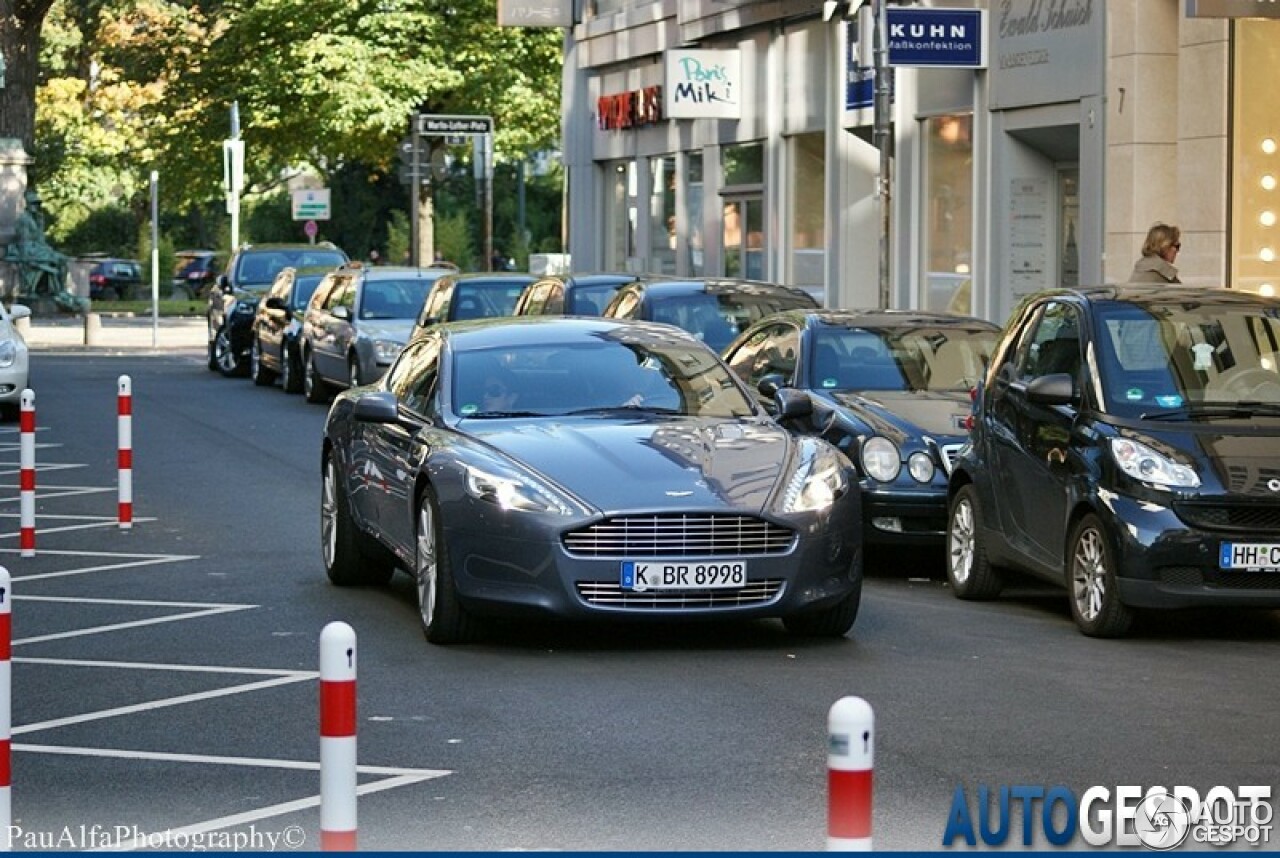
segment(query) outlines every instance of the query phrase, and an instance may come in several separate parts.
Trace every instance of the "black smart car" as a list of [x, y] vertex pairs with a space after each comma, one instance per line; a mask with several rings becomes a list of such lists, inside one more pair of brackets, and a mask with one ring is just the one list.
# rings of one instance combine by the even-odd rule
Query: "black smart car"
[[975, 400], [970, 441], [956, 461], [949, 484], [948, 577], [955, 595], [968, 600], [998, 595], [1007, 569], [1025, 570], [1067, 588], [1073, 618], [1086, 636], [1115, 637], [1127, 632], [1136, 609], [1208, 606], [1280, 608], [1280, 301], [1232, 290], [1160, 286], [1125, 286], [1050, 292], [1029, 298], [1012, 317]]

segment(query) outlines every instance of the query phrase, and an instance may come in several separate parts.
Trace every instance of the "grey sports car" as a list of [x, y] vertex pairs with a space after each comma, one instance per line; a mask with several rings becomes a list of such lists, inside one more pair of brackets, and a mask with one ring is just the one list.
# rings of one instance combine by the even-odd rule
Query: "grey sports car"
[[602, 620], [779, 617], [794, 634], [843, 636], [857, 618], [862, 582], [860, 502], [848, 458], [822, 439], [791, 436], [764, 413], [714, 352], [686, 332], [663, 324], [591, 318], [526, 317], [443, 324], [411, 342], [381, 381], [341, 393], [330, 407], [323, 439], [322, 547], [327, 576], [339, 585], [385, 583], [399, 567], [416, 577], [420, 619], [428, 641], [445, 644], [474, 638], [481, 619], [527, 614]]

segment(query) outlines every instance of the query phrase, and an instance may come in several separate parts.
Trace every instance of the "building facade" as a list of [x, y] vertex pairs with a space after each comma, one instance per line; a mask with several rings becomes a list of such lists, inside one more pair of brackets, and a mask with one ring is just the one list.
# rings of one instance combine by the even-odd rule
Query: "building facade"
[[[1002, 322], [1024, 294], [1051, 287], [1126, 280], [1149, 227], [1159, 220], [1181, 226], [1183, 248], [1178, 261], [1184, 283], [1268, 291], [1276, 290], [1280, 112], [1270, 107], [1266, 92], [1280, 61], [1280, 6], [1254, 0], [1009, 0], [922, 4], [939, 8], [986, 10], [985, 68], [893, 67], [882, 82], [874, 81], [871, 9], [881, 4], [811, 0], [587, 0], [566, 40], [563, 119], [568, 245], [575, 268], [766, 279], [809, 288], [829, 306], [866, 307], [886, 303], [880, 260], [888, 259], [888, 305], [965, 312]], [[888, 158], [882, 160], [867, 95], [879, 84], [892, 89]]]

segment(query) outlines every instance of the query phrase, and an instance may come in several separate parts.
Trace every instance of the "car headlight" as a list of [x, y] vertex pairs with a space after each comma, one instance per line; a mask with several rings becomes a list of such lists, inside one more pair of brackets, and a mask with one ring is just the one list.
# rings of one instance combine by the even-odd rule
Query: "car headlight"
[[823, 510], [830, 506], [848, 490], [847, 459], [835, 449], [825, 444], [806, 444], [808, 455], [803, 455], [799, 464], [786, 485], [781, 506], [783, 513], [808, 512]]
[[0, 367], [6, 368], [12, 366], [17, 357], [17, 349], [15, 343], [11, 340], [6, 339], [0, 342]]
[[391, 364], [403, 349], [403, 344], [397, 341], [381, 339], [375, 339], [373, 342], [373, 348], [376, 360], [380, 364]]
[[901, 455], [897, 446], [886, 438], [879, 436], [874, 436], [862, 444], [860, 457], [863, 469], [869, 476], [881, 482], [892, 482], [897, 476], [901, 466]]
[[935, 473], [935, 466], [932, 458], [926, 452], [918, 451], [911, 454], [908, 459], [908, 470], [913, 479], [922, 484], [931, 483]]
[[471, 465], [464, 465], [466, 491], [477, 499], [495, 504], [505, 510], [549, 513], [567, 516], [573, 515], [575, 511], [549, 488], [527, 474], [519, 474], [512, 471], [500, 475]]
[[1199, 477], [1191, 467], [1177, 463], [1146, 445], [1127, 438], [1113, 438], [1110, 442], [1111, 453], [1116, 463], [1124, 474], [1140, 481], [1158, 486], [1186, 488], [1195, 488], [1201, 485]]

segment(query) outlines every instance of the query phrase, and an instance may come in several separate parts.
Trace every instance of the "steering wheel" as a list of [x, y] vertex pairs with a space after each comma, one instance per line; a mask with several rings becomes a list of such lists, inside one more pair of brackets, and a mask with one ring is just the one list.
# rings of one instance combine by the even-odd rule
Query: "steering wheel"
[[1259, 388], [1264, 385], [1280, 385], [1280, 375], [1258, 367], [1229, 370], [1218, 377], [1212, 386], [1236, 393], [1242, 398], [1249, 398]]

